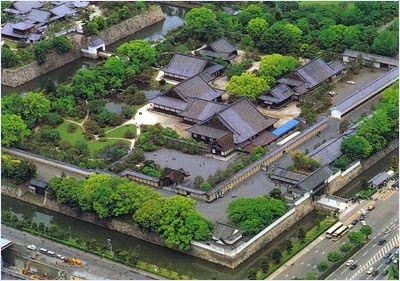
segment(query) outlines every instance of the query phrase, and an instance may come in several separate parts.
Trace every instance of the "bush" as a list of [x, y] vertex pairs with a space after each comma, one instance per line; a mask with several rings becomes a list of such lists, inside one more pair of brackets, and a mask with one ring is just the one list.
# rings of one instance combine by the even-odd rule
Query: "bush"
[[124, 137], [128, 139], [132, 139], [135, 138], [135, 133], [133, 131], [129, 130], [125, 132]]
[[101, 142], [106, 142], [107, 140], [107, 138], [105, 137], [99, 137], [98, 141]]
[[77, 131], [76, 130], [78, 129], [78, 126], [76, 124], [72, 123], [71, 122], [67, 129], [68, 134], [69, 133], [73, 133]]
[[200, 185], [200, 188], [207, 191], [211, 189], [212, 186], [211, 185], [209, 182], [206, 181], [204, 182]]

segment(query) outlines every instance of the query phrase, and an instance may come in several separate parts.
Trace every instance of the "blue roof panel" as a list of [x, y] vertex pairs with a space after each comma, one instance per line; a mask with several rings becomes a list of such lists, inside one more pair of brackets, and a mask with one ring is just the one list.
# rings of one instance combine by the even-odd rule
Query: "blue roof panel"
[[293, 128], [297, 126], [299, 123], [299, 121], [293, 119], [285, 123], [279, 127], [272, 131], [270, 132], [273, 134], [278, 137], [284, 134], [289, 131]]

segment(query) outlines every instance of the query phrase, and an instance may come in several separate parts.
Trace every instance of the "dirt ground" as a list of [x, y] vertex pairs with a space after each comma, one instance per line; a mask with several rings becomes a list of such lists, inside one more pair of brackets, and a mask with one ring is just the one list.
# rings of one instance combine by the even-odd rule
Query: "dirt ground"
[[260, 112], [268, 117], [279, 118], [279, 121], [273, 125], [275, 128], [280, 126], [281, 125], [294, 118], [299, 116], [301, 112], [300, 108], [297, 107], [297, 102], [292, 102], [286, 107], [284, 107], [278, 110], [266, 109], [261, 107], [257, 107], [257, 108]]
[[180, 136], [185, 137], [191, 137], [191, 134], [184, 130], [191, 126], [186, 124], [181, 123], [181, 118], [172, 116], [158, 112], [152, 111], [150, 110], [152, 106], [151, 104], [148, 104], [140, 109], [139, 109], [135, 117], [130, 120], [129, 123], [137, 125], [154, 125], [160, 123], [164, 127], [169, 127], [177, 131]]

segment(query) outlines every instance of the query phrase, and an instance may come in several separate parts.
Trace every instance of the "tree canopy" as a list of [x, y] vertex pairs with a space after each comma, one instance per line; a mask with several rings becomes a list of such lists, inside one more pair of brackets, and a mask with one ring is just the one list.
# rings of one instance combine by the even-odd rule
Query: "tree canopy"
[[210, 38], [214, 39], [222, 36], [222, 30], [219, 23], [216, 19], [216, 16], [213, 11], [204, 7], [199, 8], [194, 8], [189, 11], [185, 16], [186, 23], [186, 27], [193, 36], [198, 39], [202, 41], [206, 41], [210, 39]]
[[362, 159], [368, 157], [372, 151], [372, 147], [364, 137], [362, 137], [355, 135], [353, 135], [343, 140], [340, 147], [341, 152], [347, 155], [348, 158], [353, 161], [358, 159]]
[[157, 52], [155, 48], [147, 41], [143, 40], [132, 40], [132, 41], [125, 43], [121, 45], [117, 48], [117, 53], [120, 59], [128, 61], [127, 65], [133, 65], [138, 67], [141, 72], [149, 66], [155, 66], [157, 62], [156, 58], [157, 56]]
[[260, 67], [259, 71], [260, 75], [264, 77], [266, 81], [268, 81], [270, 85], [274, 83], [276, 78], [281, 76], [289, 71], [294, 70], [298, 66], [299, 62], [297, 59], [291, 56], [283, 56], [279, 54], [268, 55], [264, 56], [260, 62]]
[[248, 99], [253, 101], [256, 100], [256, 97], [265, 92], [269, 90], [270, 88], [266, 81], [262, 77], [258, 77], [254, 74], [243, 73], [241, 76], [233, 76], [227, 85], [226, 89], [229, 94], [232, 94], [239, 98], [243, 97], [247, 97]]
[[20, 116], [13, 114], [6, 114], [2, 115], [1, 122], [1, 144], [8, 147], [13, 146], [21, 142], [23, 138], [28, 136], [32, 133], [27, 127], [27, 126]]

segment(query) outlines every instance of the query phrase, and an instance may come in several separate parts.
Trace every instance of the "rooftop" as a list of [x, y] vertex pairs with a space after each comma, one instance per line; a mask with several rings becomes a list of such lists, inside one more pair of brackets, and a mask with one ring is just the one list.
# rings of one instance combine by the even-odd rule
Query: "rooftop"
[[375, 58], [377, 62], [385, 63], [386, 64], [398, 66], [400, 64], [399, 63], [398, 59], [393, 58], [380, 55], [376, 54], [369, 53], [353, 50], [347, 49], [343, 52], [343, 56], [348, 56], [356, 58], [358, 55], [362, 55], [362, 57], [366, 60], [370, 60], [373, 58]]

